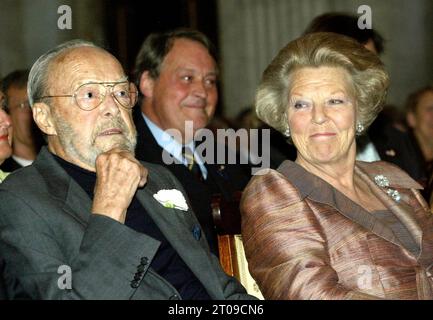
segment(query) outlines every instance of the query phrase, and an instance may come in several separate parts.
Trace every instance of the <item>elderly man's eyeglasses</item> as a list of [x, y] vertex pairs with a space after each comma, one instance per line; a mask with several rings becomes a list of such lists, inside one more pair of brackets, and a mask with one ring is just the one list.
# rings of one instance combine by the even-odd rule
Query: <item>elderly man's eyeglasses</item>
[[59, 97], [74, 97], [76, 103], [81, 110], [90, 111], [101, 105], [105, 98], [109, 87], [110, 91], [109, 93], [114, 99], [114, 100], [123, 107], [129, 109], [133, 108], [137, 101], [138, 93], [136, 86], [132, 83], [127, 81], [121, 82], [103, 82], [99, 83], [93, 82], [83, 84], [76, 89], [73, 95], [52, 95], [40, 97], [39, 99]]

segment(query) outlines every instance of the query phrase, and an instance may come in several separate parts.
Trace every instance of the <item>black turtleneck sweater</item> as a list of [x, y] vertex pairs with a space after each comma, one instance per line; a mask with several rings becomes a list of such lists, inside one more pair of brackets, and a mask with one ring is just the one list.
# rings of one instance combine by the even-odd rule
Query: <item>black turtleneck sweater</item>
[[[180, 294], [182, 299], [191, 300], [210, 299], [210, 297], [201, 283], [191, 271], [171, 245], [146, 211], [135, 195], [126, 213], [125, 225], [138, 232], [143, 233], [161, 242], [158, 250], [150, 266], [156, 273], [173, 285]], [[61, 158], [54, 155], [55, 159], [70, 176], [82, 187], [92, 200], [94, 195], [94, 188], [96, 181], [96, 174], [79, 167], [66, 161]]]

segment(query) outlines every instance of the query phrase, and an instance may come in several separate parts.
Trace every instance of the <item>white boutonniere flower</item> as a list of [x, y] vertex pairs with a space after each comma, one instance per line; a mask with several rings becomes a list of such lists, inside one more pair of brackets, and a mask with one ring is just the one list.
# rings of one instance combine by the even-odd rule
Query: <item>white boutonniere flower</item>
[[157, 192], [157, 193], [153, 195], [154, 198], [165, 207], [170, 208], [178, 209], [183, 211], [187, 211], [188, 210], [188, 206], [185, 199], [183, 195], [180, 191], [176, 189], [172, 189], [168, 190], [164, 189]]

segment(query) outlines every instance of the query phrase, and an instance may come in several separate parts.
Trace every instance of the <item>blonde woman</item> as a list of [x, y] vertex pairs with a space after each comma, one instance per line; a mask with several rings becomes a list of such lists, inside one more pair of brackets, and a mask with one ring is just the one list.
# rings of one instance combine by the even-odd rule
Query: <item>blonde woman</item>
[[351, 38], [331, 33], [314, 33], [295, 40], [282, 49], [265, 71], [256, 96], [256, 111], [261, 119], [290, 138], [297, 149], [296, 162], [286, 160], [277, 171], [271, 170], [253, 178], [244, 192], [241, 205], [243, 240], [251, 274], [256, 280], [265, 298], [270, 299], [433, 299], [432, 271], [433, 257], [433, 220], [426, 204], [419, 192], [420, 185], [395, 166], [384, 162], [367, 163], [356, 161], [356, 135], [362, 134], [381, 110], [388, 84], [388, 76], [379, 58]]

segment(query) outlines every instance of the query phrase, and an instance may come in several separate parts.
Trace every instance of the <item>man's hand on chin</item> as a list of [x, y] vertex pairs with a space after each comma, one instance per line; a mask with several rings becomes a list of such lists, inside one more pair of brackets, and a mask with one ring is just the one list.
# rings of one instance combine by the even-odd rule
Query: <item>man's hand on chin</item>
[[104, 215], [109, 217], [123, 224], [125, 220], [126, 212], [133, 198], [137, 188], [142, 187], [146, 184], [148, 172], [134, 156], [131, 152], [119, 148], [115, 148], [99, 155], [96, 160], [96, 173], [97, 177], [95, 186], [93, 203], [92, 208], [92, 213]]

